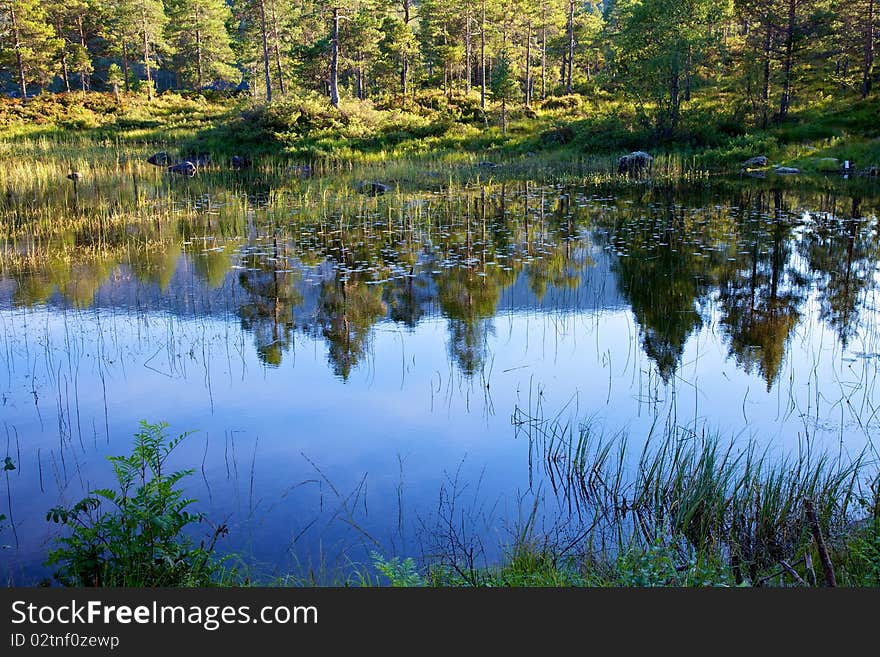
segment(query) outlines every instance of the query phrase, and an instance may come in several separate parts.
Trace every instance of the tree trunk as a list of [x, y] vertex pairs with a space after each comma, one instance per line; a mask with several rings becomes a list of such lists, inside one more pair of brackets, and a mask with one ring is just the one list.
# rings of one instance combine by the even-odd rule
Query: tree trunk
[[148, 100], [152, 100], [153, 96], [153, 87], [149, 56], [149, 37], [147, 29], [147, 23], [146, 8], [142, 6], [142, 21], [143, 41], [144, 57], [145, 73], [148, 92]]
[[542, 100], [546, 99], [546, 42], [546, 4], [542, 4], [542, 17], [541, 40], [541, 98]]
[[470, 94], [471, 86], [471, 31], [470, 5], [468, 5], [465, 21], [465, 93]]
[[791, 77], [793, 61], [793, 54], [795, 23], [796, 16], [797, 0], [787, 0], [788, 8], [788, 21], [786, 31], [784, 56], [783, 65], [783, 89], [780, 104], [779, 119], [784, 120], [787, 116], [789, 112], [791, 101]]
[[868, 6], [866, 32], [864, 62], [862, 92], [862, 98], [866, 98], [871, 92], [873, 80], [874, 37], [874, 0], [868, 0]]
[[408, 60], [405, 54], [402, 57], [400, 73], [400, 77], [401, 91], [404, 98], [407, 94], [407, 78]]
[[122, 46], [122, 58], [123, 62], [124, 82], [124, 87], [127, 94], [130, 91], [129, 80], [129, 73], [128, 58], [127, 43], [123, 39]]
[[20, 31], [15, 12], [14, 4], [10, 4], [10, 18], [13, 29], [14, 43], [14, 47], [16, 55], [16, 60], [18, 71], [19, 83], [22, 100], [26, 100], [27, 92], [24, 64], [21, 52], [22, 46], [20, 38]]
[[[407, 86], [409, 63], [408, 56], [405, 52], [402, 56], [400, 78], [402, 93], [404, 97], [407, 95]], [[404, 24], [408, 30], [411, 18], [410, 13], [410, 6], [411, 0], [402, 0], [403, 18]]]
[[203, 61], [202, 52], [201, 31], [197, 28], [195, 32], [197, 55], [197, 75], [198, 89], [200, 90], [204, 87], [203, 74]]
[[332, 105], [338, 108], [339, 103], [338, 82], [338, 65], [339, 43], [339, 11], [338, 7], [333, 7], [333, 23], [332, 28], [330, 78], [330, 100]]
[[481, 11], [481, 23], [480, 46], [481, 68], [481, 107], [485, 118], [486, 102], [486, 85], [487, 81], [486, 76], [485, 38], [486, 24], [486, 0], [482, 0]]
[[691, 98], [692, 63], [692, 50], [689, 45], [686, 62], [685, 80], [684, 101], [689, 102]]
[[[78, 25], [78, 29], [80, 36], [80, 43], [87, 55], [88, 51], [83, 27], [82, 16], [80, 15], [77, 19]], [[84, 94], [90, 87], [90, 80], [88, 75], [85, 70], [81, 70], [80, 73], [82, 90]]]
[[264, 76], [266, 88], [266, 102], [271, 104], [272, 98], [272, 87], [270, 71], [270, 62], [266, 16], [265, 4], [265, 0], [260, 0], [260, 9], [261, 31], [263, 60]]
[[67, 62], [66, 39], [65, 44], [61, 49], [61, 53], [62, 75], [65, 86], [66, 92], [69, 93], [71, 92], [69, 71]]
[[681, 99], [680, 90], [680, 72], [676, 66], [672, 72], [670, 83], [670, 124], [672, 133], [677, 129], [679, 120]]
[[525, 75], [525, 103], [526, 107], [530, 107], [531, 101], [531, 32], [532, 28], [531, 21], [527, 22], [526, 39], [526, 52]]
[[568, 38], [568, 52], [566, 78], [566, 94], [572, 94], [572, 78], [574, 47], [574, 10], [575, 4], [574, 0], [569, 0], [568, 23], [567, 22]]
[[762, 128], [766, 128], [769, 120], [769, 107], [770, 85], [772, 38], [772, 28], [769, 17], [765, 17], [766, 22], [765, 26], [765, 30], [763, 54], [763, 75], [761, 96], [762, 108]]
[[280, 51], [280, 44], [276, 6], [276, 0], [273, 0], [271, 6], [272, 29], [273, 45], [278, 79], [279, 91], [283, 97], [285, 94], [285, 88], [282, 63]]

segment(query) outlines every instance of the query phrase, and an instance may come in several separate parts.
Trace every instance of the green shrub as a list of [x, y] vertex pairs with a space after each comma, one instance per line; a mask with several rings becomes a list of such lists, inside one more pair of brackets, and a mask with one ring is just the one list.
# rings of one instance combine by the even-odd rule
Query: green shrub
[[541, 144], [546, 147], [569, 144], [574, 138], [575, 134], [571, 126], [563, 124], [555, 126], [542, 132], [540, 136]]
[[187, 434], [170, 440], [166, 435], [167, 424], [149, 424], [142, 420], [131, 455], [110, 457], [119, 489], [97, 489], [70, 508], [56, 507], [47, 512], [47, 519], [66, 526], [70, 533], [55, 540], [61, 546], [50, 552], [47, 564], [60, 566], [55, 578], [65, 585], [84, 586], [204, 586], [214, 582], [221, 566], [212, 556], [216, 540], [227, 532], [225, 525], [216, 529], [208, 547], [195, 547], [184, 533], [190, 526], [201, 522], [203, 515], [186, 510], [195, 501], [184, 496], [179, 484], [192, 470], [167, 471], [166, 463], [169, 456]]
[[693, 557], [683, 558], [676, 549], [658, 542], [644, 549], [632, 549], [625, 552], [618, 558], [616, 571], [618, 578], [614, 585], [629, 587], [648, 587], [681, 586], [694, 587], [730, 586], [734, 583], [731, 573], [719, 563], [708, 562], [705, 557], [698, 559]]
[[381, 554], [375, 552], [371, 555], [375, 568], [388, 579], [391, 587], [417, 587], [424, 586], [425, 582], [417, 570], [414, 560], [410, 557], [402, 560], [398, 557], [394, 557], [390, 561], [385, 559]]
[[546, 98], [540, 105], [541, 109], [548, 110], [557, 110], [572, 111], [580, 109], [583, 104], [583, 99], [580, 95], [572, 94], [571, 95], [553, 96]]

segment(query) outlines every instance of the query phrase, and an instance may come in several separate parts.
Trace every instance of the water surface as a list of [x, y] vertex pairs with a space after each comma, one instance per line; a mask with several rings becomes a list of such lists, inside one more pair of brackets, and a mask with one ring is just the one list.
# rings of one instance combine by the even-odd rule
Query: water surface
[[877, 199], [844, 187], [820, 192], [763, 181], [701, 182], [693, 185], [561, 186], [525, 181], [403, 191], [374, 198], [348, 193], [318, 202], [302, 196], [302, 189], [217, 189], [166, 179], [145, 193], [165, 209], [155, 219], [89, 223], [90, 204], [107, 191], [76, 200], [82, 221], [50, 229], [23, 223], [7, 229], [0, 280], [0, 437], [18, 469], [7, 474], [3, 508], [15, 526], [3, 531], [3, 573], [9, 582], [28, 583], [50, 572], [41, 565], [56, 529], [44, 520], [48, 507], [78, 500], [86, 490], [111, 483], [106, 456], [125, 453], [140, 420], [167, 421], [173, 434], [191, 430], [174, 463], [196, 471], [187, 484], [212, 523], [230, 525], [222, 546], [265, 574], [336, 567], [371, 551], [419, 557], [467, 544], [490, 560], [510, 539], [537, 495], [548, 518], [570, 508], [553, 492], [529, 417], [585, 424], [604, 435], [626, 434], [633, 445], [670, 428], [757, 439], [772, 452], [812, 449], [851, 456], [873, 448], [878, 428]]

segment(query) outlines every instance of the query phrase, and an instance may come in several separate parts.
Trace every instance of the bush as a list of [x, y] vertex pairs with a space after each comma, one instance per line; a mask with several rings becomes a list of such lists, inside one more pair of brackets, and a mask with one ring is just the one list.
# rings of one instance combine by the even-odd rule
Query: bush
[[570, 143], [575, 137], [574, 131], [570, 125], [558, 125], [541, 133], [540, 138], [542, 145], [547, 146], [551, 146], [564, 145]]
[[[185, 497], [178, 485], [192, 470], [166, 471], [167, 458], [187, 434], [171, 439], [164, 434], [168, 424], [149, 424], [142, 420], [131, 455], [110, 457], [119, 489], [97, 489], [70, 508], [56, 507], [47, 512], [47, 519], [66, 526], [70, 534], [55, 540], [61, 546], [49, 553], [47, 565], [61, 565], [55, 577], [66, 586], [204, 586], [213, 582], [218, 574], [220, 565], [212, 556], [217, 539], [227, 531], [224, 524], [216, 529], [208, 547], [195, 547], [183, 533], [191, 526], [200, 522], [204, 516], [186, 510], [195, 501]], [[111, 505], [111, 510], [101, 511], [103, 504]]]
[[583, 99], [580, 95], [572, 94], [571, 95], [553, 96], [546, 98], [540, 105], [541, 109], [548, 110], [558, 110], [573, 111], [581, 108], [583, 103]]

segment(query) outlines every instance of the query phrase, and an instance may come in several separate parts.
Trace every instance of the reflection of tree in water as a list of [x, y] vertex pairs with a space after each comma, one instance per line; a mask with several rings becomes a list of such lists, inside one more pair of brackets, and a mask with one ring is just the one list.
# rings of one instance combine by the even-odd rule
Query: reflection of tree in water
[[[502, 184], [496, 194], [487, 194], [486, 186], [481, 188], [480, 196], [466, 207], [462, 222], [441, 244], [441, 253], [452, 260], [435, 279], [440, 312], [447, 318], [449, 337], [448, 347], [450, 356], [466, 377], [471, 377], [483, 369], [487, 358], [488, 338], [493, 332], [492, 319], [496, 313], [502, 290], [516, 280], [520, 266], [513, 262], [506, 266], [506, 258], [513, 250], [509, 221], [510, 203], [506, 186]], [[502, 262], [497, 266], [485, 266], [489, 259]]]
[[302, 303], [303, 299], [296, 285], [300, 277], [299, 271], [288, 271], [286, 259], [283, 253], [279, 254], [278, 242], [274, 240], [271, 253], [260, 254], [248, 253], [241, 264], [246, 268], [239, 273], [239, 283], [247, 295], [247, 302], [240, 306], [239, 313], [243, 328], [253, 333], [258, 355], [262, 362], [271, 366], [280, 366], [282, 356], [292, 343], [295, 324], [293, 317], [293, 309]]
[[17, 287], [12, 299], [16, 305], [31, 306], [47, 302], [56, 290], [73, 306], [79, 308], [89, 308], [94, 302], [95, 295], [102, 284], [106, 282], [115, 265], [111, 259], [99, 257], [75, 262], [65, 259], [53, 257], [42, 261], [38, 267], [29, 267], [17, 275]]
[[840, 219], [835, 212], [817, 213], [815, 229], [809, 233], [804, 243], [804, 249], [811, 271], [818, 277], [817, 284], [820, 307], [820, 316], [836, 331], [843, 346], [847, 345], [858, 325], [860, 302], [864, 292], [873, 288], [876, 284], [875, 276], [878, 253], [878, 237], [870, 231], [861, 212], [861, 198], [852, 198], [848, 219]]
[[346, 280], [338, 274], [331, 280], [322, 282], [321, 286], [317, 320], [323, 335], [329, 344], [328, 358], [336, 375], [347, 381], [351, 372], [362, 359], [367, 349], [372, 325], [386, 315], [386, 306], [382, 299], [382, 285], [368, 285], [354, 277]]
[[575, 290], [581, 285], [581, 272], [587, 267], [592, 265], [593, 261], [587, 257], [574, 257], [569, 242], [564, 245], [546, 249], [542, 255], [541, 259], [532, 261], [526, 268], [529, 288], [535, 296], [538, 302], [543, 300], [549, 287], [565, 290]]
[[231, 257], [226, 245], [214, 247], [209, 244], [201, 250], [197, 250], [192, 256], [193, 269], [198, 276], [203, 279], [210, 289], [215, 289], [222, 286], [231, 267]]
[[181, 251], [181, 245], [176, 241], [149, 243], [142, 248], [132, 251], [129, 260], [129, 264], [136, 278], [142, 282], [156, 284], [163, 293], [167, 290], [176, 270]]
[[794, 267], [791, 261], [791, 224], [787, 216], [781, 191], [774, 191], [773, 196], [773, 218], [768, 230], [766, 226], [767, 201], [763, 192], [759, 192], [751, 214], [744, 215], [740, 243], [746, 253], [740, 253], [734, 265], [727, 268], [721, 281], [719, 298], [723, 311], [722, 323], [730, 338], [730, 351], [740, 367], [749, 372], [756, 368], [766, 382], [768, 391], [779, 374], [791, 332], [800, 320], [800, 307], [804, 300], [808, 281]]
[[495, 316], [502, 289], [513, 282], [516, 277], [516, 271], [507, 271], [497, 268], [491, 268], [483, 275], [472, 268], [454, 267], [447, 270], [437, 278], [437, 296], [441, 311], [448, 321], [450, 355], [465, 376], [470, 377], [483, 369], [487, 354], [487, 340], [493, 329], [491, 319]]
[[432, 291], [429, 282], [426, 278], [415, 275], [414, 270], [411, 270], [409, 275], [402, 277], [397, 277], [385, 285], [383, 298], [389, 309], [389, 317], [394, 321], [402, 324], [411, 329], [415, 328], [418, 323], [430, 308]]
[[702, 319], [697, 307], [698, 300], [705, 295], [707, 286], [703, 275], [706, 265], [699, 256], [693, 254], [688, 242], [693, 235], [682, 207], [679, 213], [671, 202], [666, 210], [659, 210], [650, 217], [628, 220], [616, 229], [612, 237], [613, 243], [621, 254], [611, 268], [617, 273], [620, 291], [628, 301], [641, 331], [644, 351], [655, 363], [662, 379], [667, 382], [678, 368], [687, 340], [691, 333], [702, 326]]
[[[527, 255], [537, 257], [525, 268], [529, 287], [539, 303], [544, 299], [549, 287], [565, 290], [575, 290], [581, 285], [581, 274], [584, 269], [595, 264], [593, 260], [575, 248], [576, 232], [579, 228], [578, 218], [571, 212], [570, 195], [566, 194], [559, 199], [555, 211], [549, 217], [551, 225], [556, 234], [549, 237], [545, 232], [544, 195], [542, 192], [538, 206], [537, 227], [528, 223], [528, 206], [526, 213]], [[537, 244], [533, 240], [532, 231], [536, 232]]]

